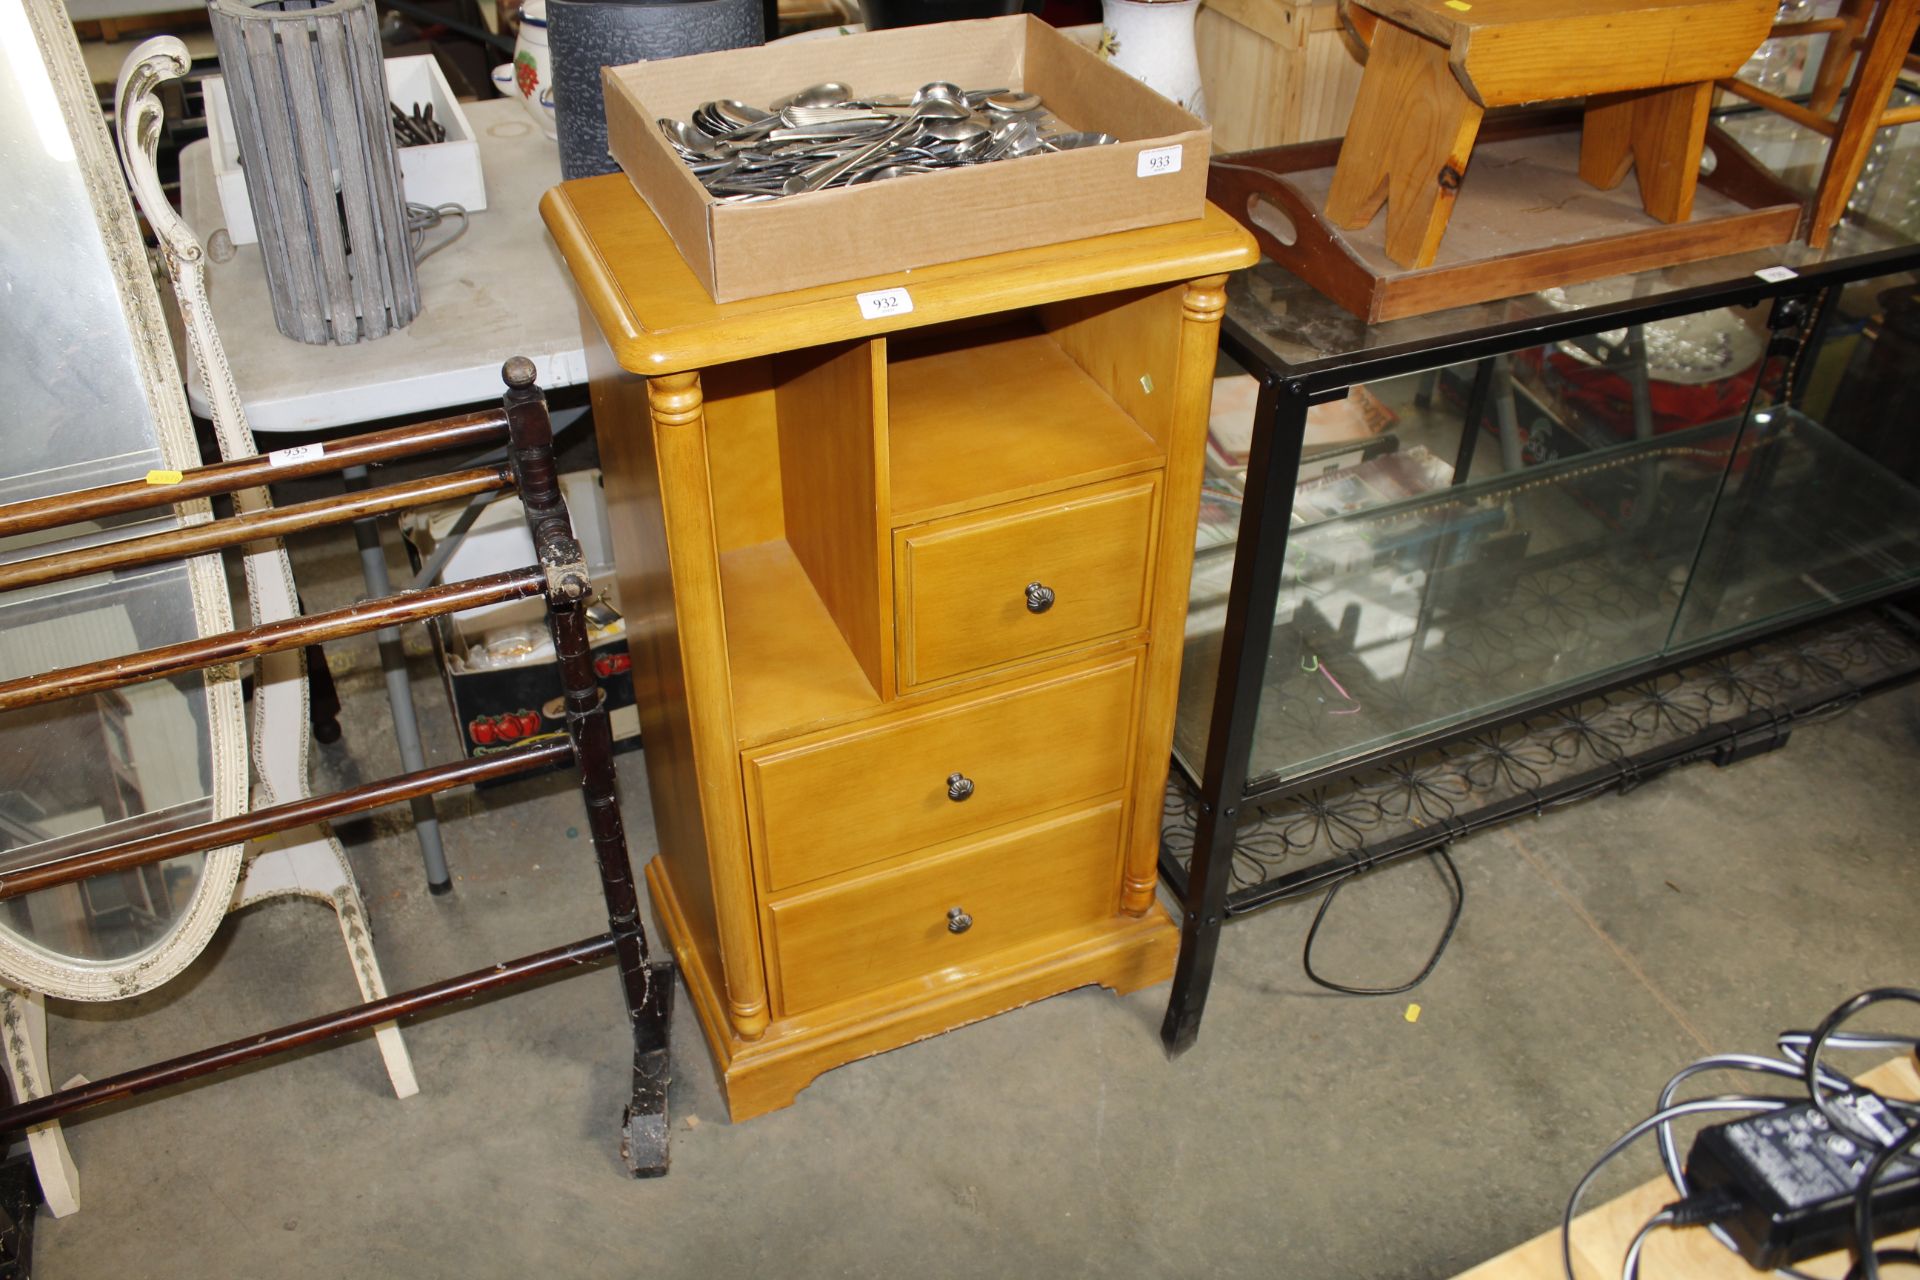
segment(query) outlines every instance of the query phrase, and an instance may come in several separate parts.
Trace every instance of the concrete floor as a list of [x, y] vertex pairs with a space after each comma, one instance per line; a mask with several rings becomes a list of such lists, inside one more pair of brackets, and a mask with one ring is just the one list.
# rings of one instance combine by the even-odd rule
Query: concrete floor
[[[1235, 1276], [1425, 1280], [1448, 1275], [1554, 1224], [1568, 1188], [1605, 1144], [1645, 1112], [1675, 1067], [1708, 1050], [1767, 1050], [1776, 1029], [1810, 1023], [1854, 989], [1916, 978], [1920, 955], [1911, 912], [1920, 896], [1920, 689], [1906, 689], [1796, 734], [1789, 749], [1725, 770], [1696, 765], [1626, 796], [1567, 809], [1455, 847], [1468, 895], [1460, 932], [1407, 1020], [1408, 998], [1362, 1000], [1321, 994], [1300, 975], [1299, 950], [1312, 906], [1286, 905], [1228, 928], [1201, 1043], [1170, 1063], [1156, 1039], [1166, 987], [1125, 998], [1086, 989], [826, 1074], [790, 1109], [731, 1127], [698, 1030], [683, 1000], [675, 1024], [673, 1172], [639, 1184], [620, 1176], [615, 1131], [629, 1061], [615, 976], [605, 968], [420, 1020], [406, 1031], [423, 1092], [394, 1101], [370, 1041], [349, 1042], [85, 1117], [67, 1128], [82, 1174], [82, 1212], [38, 1225], [36, 1277], [636, 1276]], [[597, 932], [605, 923], [570, 778], [559, 775], [440, 803], [457, 893], [429, 898], [403, 811], [340, 826], [365, 887], [388, 983], [396, 990]], [[102, 1075], [353, 1002], [354, 987], [326, 910], [279, 902], [234, 916], [195, 967], [160, 991], [121, 1005], [54, 1007], [50, 1033], [55, 1078]], [[1349, 981], [1395, 982], [1419, 966], [1445, 914], [1440, 876], [1411, 865], [1359, 882], [1341, 897], [1317, 958]], [[316, 752], [317, 789], [398, 771], [374, 650], [367, 641], [332, 651], [348, 706], [344, 741]], [[424, 651], [415, 655], [431, 757], [456, 758], [452, 721]], [[620, 764], [636, 865], [654, 852], [642, 761]], [[349, 557], [330, 545], [321, 582], [300, 559], [310, 608], [352, 595]], [[1655, 1173], [1648, 1148], [1603, 1182], [1602, 1196]]]

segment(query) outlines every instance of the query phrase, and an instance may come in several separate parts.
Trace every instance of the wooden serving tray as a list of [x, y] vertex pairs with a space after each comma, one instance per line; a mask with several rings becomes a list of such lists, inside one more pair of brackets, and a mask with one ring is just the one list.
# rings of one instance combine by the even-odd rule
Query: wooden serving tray
[[1216, 156], [1210, 167], [1208, 198], [1250, 229], [1267, 255], [1370, 324], [1612, 276], [1782, 244], [1798, 235], [1804, 210], [1800, 198], [1720, 129], [1709, 127], [1705, 144], [1714, 168], [1701, 176], [1690, 220], [1664, 224], [1643, 212], [1634, 175], [1610, 191], [1593, 187], [1578, 177], [1580, 114], [1576, 109], [1519, 113], [1484, 126], [1435, 263], [1426, 269], [1406, 269], [1388, 259], [1384, 247], [1384, 212], [1359, 231], [1341, 231], [1326, 220], [1323, 209], [1342, 139]]

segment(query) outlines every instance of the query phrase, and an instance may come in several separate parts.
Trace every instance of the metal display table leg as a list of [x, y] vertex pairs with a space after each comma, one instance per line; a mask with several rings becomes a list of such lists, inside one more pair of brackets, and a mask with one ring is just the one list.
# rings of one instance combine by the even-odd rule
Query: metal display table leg
[[1245, 791], [1258, 702], [1264, 682], [1283, 570], [1294, 489], [1300, 464], [1309, 399], [1297, 384], [1265, 381], [1260, 392], [1256, 423], [1275, 422], [1275, 429], [1254, 433], [1235, 567], [1228, 602], [1202, 785], [1203, 801], [1184, 898], [1181, 944], [1161, 1036], [1170, 1053], [1185, 1051], [1197, 1037], [1225, 915], [1241, 794]]
[[[404, 772], [417, 772], [426, 766], [399, 629], [391, 626], [377, 632], [378, 649], [394, 723], [394, 732]], [[420, 796], [409, 802], [431, 894], [451, 893], [452, 883], [444, 852], [434, 802], [430, 796]], [[391, 585], [377, 521], [370, 518], [354, 522], [354, 532], [360, 553], [363, 578], [370, 596], [378, 598], [390, 595]], [[369, 482], [365, 465], [343, 469], [342, 476], [349, 490], [365, 489]]]

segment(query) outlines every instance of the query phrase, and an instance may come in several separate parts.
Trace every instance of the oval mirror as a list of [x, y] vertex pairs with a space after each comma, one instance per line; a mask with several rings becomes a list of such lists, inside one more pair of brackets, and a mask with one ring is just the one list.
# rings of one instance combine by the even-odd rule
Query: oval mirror
[[[0, 0], [0, 243], [0, 348], [9, 353], [9, 387], [0, 420], [0, 504], [29, 500], [199, 464], [179, 376], [123, 178], [63, 10], [43, 0]], [[0, 873], [118, 841], [235, 815], [246, 797], [246, 752], [238, 674], [228, 668], [0, 713]], [[0, 900], [0, 980], [70, 999], [110, 999], [134, 994], [171, 978], [205, 946], [231, 900], [242, 862], [238, 845]], [[231, 628], [225, 576], [217, 556], [0, 594], [0, 679], [37, 674]], [[0, 563], [173, 527], [183, 517], [165, 508], [133, 519], [0, 539]], [[191, 521], [206, 517], [200, 503], [176, 509]]]

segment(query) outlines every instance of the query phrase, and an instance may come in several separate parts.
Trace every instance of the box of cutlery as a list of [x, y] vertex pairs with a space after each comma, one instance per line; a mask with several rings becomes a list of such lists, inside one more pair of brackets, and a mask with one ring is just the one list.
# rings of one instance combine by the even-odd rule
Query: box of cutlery
[[604, 69], [610, 151], [715, 301], [728, 302], [1199, 217], [1203, 212], [1211, 133], [1204, 122], [1034, 17], [1018, 15], [769, 45]]

